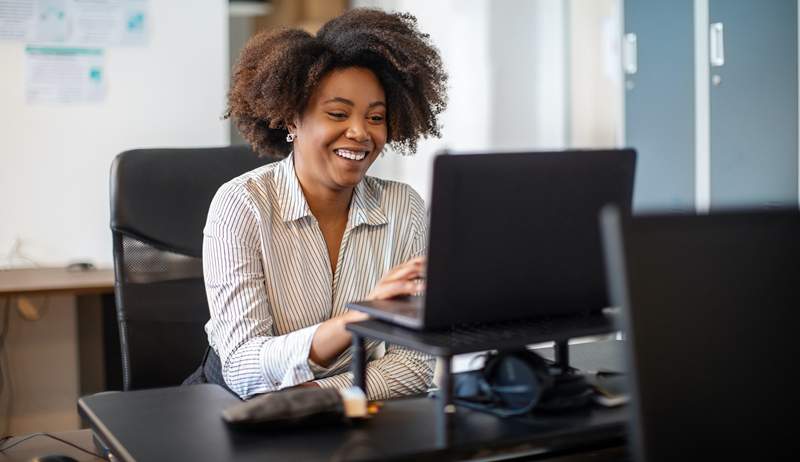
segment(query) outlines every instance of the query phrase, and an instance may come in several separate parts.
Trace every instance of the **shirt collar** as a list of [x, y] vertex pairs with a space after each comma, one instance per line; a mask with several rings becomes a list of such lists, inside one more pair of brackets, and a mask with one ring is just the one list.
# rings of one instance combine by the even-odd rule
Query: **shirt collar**
[[278, 198], [277, 198], [281, 208], [281, 216], [284, 222], [291, 222], [307, 216], [311, 216], [311, 212], [304, 195], [295, 171], [292, 152], [284, 160], [280, 162], [278, 179], [276, 187]]
[[380, 197], [382, 193], [382, 185], [377, 181], [371, 178], [366, 177], [356, 185], [351, 204], [350, 227], [354, 228], [363, 224], [374, 226], [386, 224], [388, 223], [384, 212], [380, 204]]
[[[312, 215], [296, 174], [292, 152], [281, 162], [277, 186], [278, 198], [281, 209], [281, 216], [284, 222], [290, 222]], [[382, 184], [370, 178], [365, 178], [356, 185], [351, 203], [350, 215], [348, 219], [350, 229], [364, 224], [376, 226], [388, 223], [384, 212], [380, 204], [380, 198], [382, 191]]]

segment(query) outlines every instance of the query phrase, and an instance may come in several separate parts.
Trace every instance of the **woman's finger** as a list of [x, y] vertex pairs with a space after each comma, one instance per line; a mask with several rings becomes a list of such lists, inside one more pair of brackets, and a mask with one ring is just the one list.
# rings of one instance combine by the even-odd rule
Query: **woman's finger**
[[420, 280], [398, 280], [400, 281], [395, 281], [380, 283], [367, 298], [371, 300], [378, 300], [387, 299], [400, 296], [409, 295], [413, 295], [420, 292], [424, 286], [424, 283]]
[[387, 281], [403, 279], [423, 277], [425, 268], [425, 257], [418, 257], [408, 261], [389, 270], [380, 281]]
[[426, 261], [426, 256], [422, 255], [424, 256], [418, 256], [410, 259], [405, 263], [414, 264], [424, 264]]
[[378, 284], [390, 282], [401, 281], [424, 278], [424, 271], [422, 268], [412, 267], [404, 267], [395, 272], [390, 275], [388, 275], [381, 279]]

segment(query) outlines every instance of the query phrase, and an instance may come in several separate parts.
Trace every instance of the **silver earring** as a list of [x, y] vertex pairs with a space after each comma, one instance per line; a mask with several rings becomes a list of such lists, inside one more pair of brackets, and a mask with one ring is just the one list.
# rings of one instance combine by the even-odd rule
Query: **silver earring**
[[286, 137], [286, 141], [289, 143], [291, 143], [295, 140], [296, 136], [294, 133], [288, 133]]

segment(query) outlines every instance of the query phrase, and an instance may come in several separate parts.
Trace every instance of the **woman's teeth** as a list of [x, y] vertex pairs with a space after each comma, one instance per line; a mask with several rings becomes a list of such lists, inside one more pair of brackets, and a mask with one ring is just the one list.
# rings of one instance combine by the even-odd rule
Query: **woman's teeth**
[[352, 151], [344, 149], [336, 149], [334, 152], [339, 156], [347, 159], [359, 161], [365, 158], [367, 153], [364, 151]]

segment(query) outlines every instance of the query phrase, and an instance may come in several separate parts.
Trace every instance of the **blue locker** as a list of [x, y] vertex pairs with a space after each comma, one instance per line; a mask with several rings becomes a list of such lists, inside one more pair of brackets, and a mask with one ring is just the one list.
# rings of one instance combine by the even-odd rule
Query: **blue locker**
[[692, 0], [624, 0], [625, 48], [625, 144], [638, 150], [638, 159], [634, 198], [634, 211], [653, 210], [693, 210], [695, 198], [695, 143], [694, 24], [694, 4]]
[[766, 207], [780, 205], [796, 205], [798, 198], [798, 98], [797, 0], [709, 0], [711, 79], [710, 86], [711, 210], [738, 207]]

